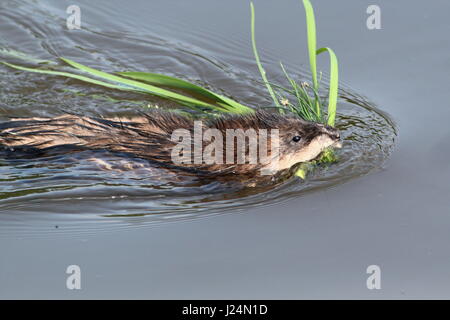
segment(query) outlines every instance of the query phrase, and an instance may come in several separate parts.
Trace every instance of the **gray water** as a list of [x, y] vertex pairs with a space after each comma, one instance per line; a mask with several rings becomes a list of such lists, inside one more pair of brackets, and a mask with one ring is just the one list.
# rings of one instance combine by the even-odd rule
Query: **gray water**
[[[314, 4], [318, 26], [318, 43], [334, 48], [339, 58], [343, 88], [338, 125], [346, 127], [348, 116], [365, 120], [366, 125], [347, 134], [365, 138], [358, 144], [348, 141], [340, 164], [315, 172], [304, 182], [293, 179], [271, 189], [240, 193], [228, 198], [216, 192], [214, 197], [186, 200], [192, 193], [181, 190], [172, 201], [161, 201], [141, 180], [128, 176], [101, 176], [101, 183], [94, 183], [95, 175], [84, 171], [83, 162], [64, 167], [46, 162], [1, 164], [0, 241], [0, 298], [375, 298], [450, 298], [449, 217], [448, 182], [450, 167], [448, 163], [450, 130], [446, 122], [450, 112], [446, 104], [449, 75], [447, 1], [434, 1], [426, 6], [418, 1], [380, 1], [382, 30], [368, 30], [366, 24], [368, 1], [333, 2], [316, 0]], [[249, 3], [240, 1], [136, 1], [78, 1], [82, 14], [82, 30], [67, 30], [65, 25], [67, 1], [14, 1], [0, 3], [0, 43], [2, 48], [24, 52], [38, 59], [55, 61], [59, 55], [108, 71], [146, 68], [200, 82], [252, 106], [264, 105], [269, 101], [264, 89], [257, 81], [259, 77], [252, 56], [249, 29]], [[110, 91], [61, 78], [18, 72], [0, 66], [1, 97], [0, 108], [2, 120], [9, 116], [55, 116], [65, 109], [89, 115], [126, 112], [139, 105], [143, 97]], [[278, 64], [281, 60], [292, 72], [307, 75], [307, 59], [303, 9], [299, 1], [257, 1], [257, 44], [268, 72], [274, 79], [282, 79]], [[81, 266], [82, 290], [66, 289], [66, 267], [73, 264]], [[381, 290], [367, 290], [368, 265], [378, 265], [381, 270]], [[119, 101], [91, 98], [105, 93]], [[68, 190], [62, 187], [75, 185], [81, 178], [85, 184]], [[318, 60], [323, 71], [328, 69], [326, 58]], [[350, 95], [357, 95], [357, 101], [346, 101]], [[118, 182], [106, 188], [105, 182]]]

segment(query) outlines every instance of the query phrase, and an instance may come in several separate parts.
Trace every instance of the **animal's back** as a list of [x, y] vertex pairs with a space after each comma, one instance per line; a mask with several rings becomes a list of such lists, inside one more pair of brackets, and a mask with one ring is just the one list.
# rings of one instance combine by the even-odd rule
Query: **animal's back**
[[14, 119], [0, 124], [0, 145], [5, 151], [14, 152], [19, 149], [23, 152], [29, 151], [33, 153], [40, 152], [55, 152], [60, 149], [106, 149], [118, 152], [138, 151], [139, 145], [149, 153], [149, 148], [153, 145], [157, 146], [163, 143], [170, 143], [169, 128], [164, 127], [168, 124], [172, 127], [191, 127], [191, 123], [187, 120], [176, 115], [161, 114], [155, 112], [150, 116], [138, 116], [131, 118], [94, 118], [72, 115], [65, 115], [52, 118], [30, 118]]

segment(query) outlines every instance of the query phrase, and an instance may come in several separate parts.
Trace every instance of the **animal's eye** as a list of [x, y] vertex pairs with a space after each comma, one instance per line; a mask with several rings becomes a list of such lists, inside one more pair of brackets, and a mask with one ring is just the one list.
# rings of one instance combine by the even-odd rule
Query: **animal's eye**
[[299, 142], [301, 140], [301, 136], [295, 136], [291, 139], [295, 142]]

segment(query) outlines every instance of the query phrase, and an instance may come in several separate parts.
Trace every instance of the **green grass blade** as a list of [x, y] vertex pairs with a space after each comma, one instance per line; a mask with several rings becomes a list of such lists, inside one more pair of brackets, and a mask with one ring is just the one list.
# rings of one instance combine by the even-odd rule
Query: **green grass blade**
[[[48, 70], [44, 70], [24, 67], [12, 64], [5, 62], [0, 62], [12, 68], [24, 71], [45, 74], [60, 76], [71, 78], [98, 85], [114, 89], [117, 89], [127, 91], [137, 91], [133, 88], [120, 85], [116, 85], [102, 81], [75, 74], [64, 72]], [[141, 89], [140, 92], [144, 92]]]
[[4, 48], [0, 47], [0, 55], [23, 60], [29, 63], [38, 64], [55, 64], [54, 62], [46, 60], [39, 59], [27, 54], [26, 53], [11, 49], [3, 47]]
[[205, 107], [216, 110], [220, 112], [231, 112], [226, 109], [226, 106], [221, 105], [217, 106], [205, 103], [199, 100], [192, 99], [194, 102], [189, 101], [186, 99], [179, 100], [172, 97], [169, 98], [144, 89], [139, 88], [125, 84], [114, 84], [103, 81], [72, 73], [49, 70], [45, 70], [32, 68], [23, 67], [5, 62], [0, 62], [8, 66], [19, 70], [37, 73], [44, 74], [67, 77], [79, 80], [84, 82], [102, 86], [105, 87], [125, 91], [130, 91], [139, 93], [155, 95], [158, 96], [163, 97], [176, 102], [182, 105], [195, 109], [200, 106]]
[[257, 50], [255, 36], [255, 15], [253, 2], [250, 3], [251, 9], [251, 33], [253, 52], [255, 57], [256, 63], [262, 78], [267, 88], [269, 93], [273, 100], [275, 105], [280, 107], [280, 104], [268, 80], [267, 81], [266, 73], [260, 61], [259, 55]]
[[329, 90], [328, 117], [327, 122], [329, 126], [334, 126], [335, 122], [337, 104], [338, 90], [338, 82], [339, 84], [338, 75], [338, 62], [337, 57], [332, 49], [325, 47], [317, 50], [317, 54], [327, 51], [329, 53], [330, 61], [330, 77]]
[[[316, 91], [318, 91], [317, 69], [316, 54], [316, 27], [313, 7], [312, 6], [309, 0], [303, 0], [303, 4], [305, 9], [306, 16], [307, 32], [308, 50], [310, 63], [310, 67], [312, 75], [313, 82], [313, 86]], [[320, 108], [319, 103], [316, 102], [316, 113], [320, 116], [321, 112]]]
[[155, 85], [160, 85], [172, 88], [185, 90], [192, 93], [199, 95], [207, 99], [213, 100], [217, 103], [228, 106], [230, 111], [237, 113], [248, 113], [254, 110], [233, 100], [229, 98], [215, 93], [209, 90], [197, 85], [184, 80], [160, 74], [143, 72], [134, 72], [119, 72], [116, 74], [130, 78], [135, 80], [142, 81]]
[[167, 90], [154, 86], [137, 81], [128, 79], [94, 69], [65, 58], [60, 58], [65, 62], [70, 65], [80, 70], [101, 78], [107, 79], [107, 80], [130, 86], [154, 95], [188, 105], [197, 105], [202, 107], [206, 107], [216, 109], [221, 109], [220, 107], [189, 97]]
[[303, 0], [305, 10], [307, 26], [307, 34], [308, 50], [310, 62], [310, 66], [313, 80], [313, 84], [316, 89], [318, 85], [317, 76], [316, 50], [316, 31], [315, 18], [313, 8], [309, 0]]

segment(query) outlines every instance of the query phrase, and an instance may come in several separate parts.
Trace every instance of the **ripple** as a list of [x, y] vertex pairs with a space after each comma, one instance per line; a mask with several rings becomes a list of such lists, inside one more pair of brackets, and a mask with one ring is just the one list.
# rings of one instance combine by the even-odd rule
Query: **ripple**
[[[339, 163], [316, 168], [304, 181], [296, 177], [271, 185], [241, 188], [235, 185], [216, 182], [202, 183], [194, 179], [182, 179], [163, 169], [153, 169], [151, 174], [135, 170], [128, 172], [108, 172], [96, 170], [86, 153], [64, 157], [14, 161], [0, 160], [0, 235], [31, 236], [51, 236], [62, 233], [87, 234], [118, 229], [128, 229], [152, 226], [168, 222], [204, 218], [223, 213], [240, 211], [253, 206], [267, 206], [340, 184], [382, 168], [393, 149], [397, 132], [393, 121], [366, 98], [356, 93], [346, 86], [342, 86], [338, 108], [337, 124], [344, 141], [344, 147], [338, 151]], [[81, 32], [69, 33], [56, 29], [55, 24], [41, 24], [47, 20], [57, 21], [60, 26], [63, 20], [60, 12], [44, 13], [31, 5], [17, 16], [14, 7], [4, 9], [9, 29], [0, 34], [1, 40], [14, 33], [17, 43], [26, 44], [25, 50], [37, 57], [56, 61], [57, 53], [106, 71], [133, 69], [164, 73], [188, 79], [228, 95], [246, 104], [254, 106], [269, 105], [270, 99], [253, 73], [245, 70], [256, 69], [252, 60], [235, 54], [245, 42], [237, 36], [220, 47], [199, 48], [177, 39], [166, 39], [149, 32], [133, 32], [129, 30], [102, 30], [89, 25]], [[113, 91], [62, 78], [12, 71], [0, 66], [0, 84], [2, 99], [0, 103], [0, 121], [10, 116], [55, 116], [65, 109], [86, 115], [105, 114], [124, 114], [140, 105], [155, 101], [164, 106], [164, 102], [140, 95]], [[2, 41], [1, 46], [23, 51], [15, 43]], [[306, 70], [297, 70], [295, 77], [300, 78], [309, 77]], [[122, 159], [110, 154], [104, 154], [110, 161], [119, 163]], [[280, 71], [270, 70], [275, 79], [282, 79]], [[204, 44], [217, 35], [206, 33]], [[189, 37], [202, 37], [202, 32], [196, 30]], [[24, 16], [36, 11], [30, 20], [25, 21]], [[262, 52], [266, 58], [272, 55]]]
[[[155, 168], [152, 172], [126, 171], [98, 171], [89, 160], [92, 151], [55, 159], [50, 158], [0, 163], [0, 210], [3, 222], [1, 229], [10, 229], [10, 222], [22, 221], [27, 225], [42, 225], [46, 221], [52, 225], [63, 223], [65, 227], [55, 231], [51, 229], [52, 233], [64, 231], [98, 232], [98, 229], [125, 228], [138, 224], [143, 225], [205, 217], [255, 206], [271, 205], [318, 190], [331, 187], [381, 168], [392, 151], [396, 134], [395, 127], [386, 114], [380, 112], [365, 99], [354, 94], [350, 96], [343, 96], [339, 104], [337, 121], [344, 143], [343, 148], [338, 151], [339, 163], [315, 168], [304, 181], [296, 177], [292, 177], [286, 181], [273, 185], [239, 188], [235, 185], [225, 184], [217, 182], [202, 184], [194, 178], [188, 179], [177, 176], [169, 171]], [[100, 157], [112, 163], [124, 160], [111, 154], [105, 154]], [[49, 229], [48, 224], [44, 224], [42, 231]], [[92, 220], [98, 222], [92, 230]], [[136, 222], [136, 217], [144, 218]]]

